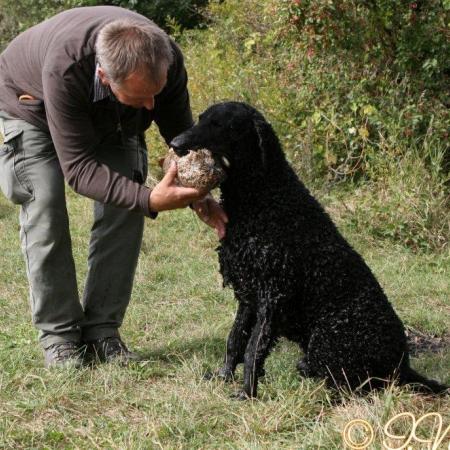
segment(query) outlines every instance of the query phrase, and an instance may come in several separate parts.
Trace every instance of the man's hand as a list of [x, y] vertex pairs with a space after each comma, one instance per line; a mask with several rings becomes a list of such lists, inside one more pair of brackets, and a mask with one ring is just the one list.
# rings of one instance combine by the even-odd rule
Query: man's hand
[[207, 224], [216, 230], [219, 239], [223, 239], [225, 237], [226, 227], [226, 223], [228, 222], [228, 218], [224, 210], [214, 198], [209, 194], [207, 196], [200, 200], [193, 202], [192, 206], [195, 211], [200, 219]]
[[190, 204], [203, 198], [207, 193], [198, 189], [179, 186], [176, 182], [177, 170], [176, 162], [173, 162], [162, 180], [155, 186], [151, 192], [149, 199], [149, 206], [151, 211], [156, 212], [186, 207]]

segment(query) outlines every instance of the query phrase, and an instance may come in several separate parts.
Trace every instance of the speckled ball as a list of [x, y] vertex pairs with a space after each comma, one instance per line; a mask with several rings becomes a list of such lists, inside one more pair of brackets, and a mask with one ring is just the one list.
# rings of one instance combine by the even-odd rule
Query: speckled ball
[[186, 155], [180, 158], [171, 148], [163, 163], [163, 169], [165, 173], [169, 168], [172, 160], [177, 161], [178, 174], [177, 178], [182, 186], [195, 188], [207, 191], [211, 190], [218, 186], [226, 177], [225, 172], [218, 162], [216, 162], [211, 152], [206, 149], [202, 149], [195, 151], [191, 151]]

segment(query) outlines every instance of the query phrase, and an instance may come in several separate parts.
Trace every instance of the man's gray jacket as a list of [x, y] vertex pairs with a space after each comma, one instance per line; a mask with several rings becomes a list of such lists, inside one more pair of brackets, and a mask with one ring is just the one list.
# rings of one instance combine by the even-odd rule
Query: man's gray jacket
[[[171, 40], [175, 58], [169, 70], [167, 84], [161, 93], [156, 96], [154, 110], [136, 109], [121, 104], [109, 97], [94, 102], [94, 82], [96, 66], [95, 43], [99, 30], [106, 24], [114, 20], [127, 18], [148, 23], [147, 18], [128, 10], [111, 6], [98, 6], [72, 9], [61, 13], [29, 29], [16, 37], [0, 55], [0, 109], [15, 117], [22, 119], [50, 133], [65, 177], [69, 185], [77, 192], [98, 201], [141, 212], [151, 217], [148, 204], [150, 192], [148, 188], [121, 175], [96, 160], [95, 149], [104, 136], [122, 132], [126, 136], [142, 134], [154, 120], [167, 143], [175, 136], [192, 125], [192, 118], [187, 87], [187, 77], [180, 48]], [[34, 100], [18, 100], [22, 94], [29, 94]]]

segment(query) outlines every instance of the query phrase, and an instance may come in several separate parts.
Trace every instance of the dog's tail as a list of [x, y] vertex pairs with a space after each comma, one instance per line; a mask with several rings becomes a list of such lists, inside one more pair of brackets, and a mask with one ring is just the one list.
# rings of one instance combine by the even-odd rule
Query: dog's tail
[[442, 384], [434, 380], [431, 380], [421, 375], [414, 370], [410, 367], [403, 367], [399, 375], [398, 380], [399, 384], [403, 385], [407, 384], [411, 384], [413, 389], [418, 392], [432, 394], [450, 394], [450, 387]]

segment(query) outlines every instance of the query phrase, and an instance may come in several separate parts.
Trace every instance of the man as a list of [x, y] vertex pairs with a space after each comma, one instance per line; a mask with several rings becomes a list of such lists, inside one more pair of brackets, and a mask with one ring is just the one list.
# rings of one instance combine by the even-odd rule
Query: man
[[[137, 358], [121, 340], [119, 332], [131, 293], [134, 274], [141, 243], [145, 216], [155, 218], [158, 212], [193, 205], [201, 219], [216, 229], [220, 238], [224, 236], [227, 217], [214, 199], [195, 189], [179, 187], [175, 184], [176, 166], [172, 167], [160, 183], [151, 190], [143, 184], [147, 175], [147, 157], [143, 133], [154, 120], [166, 142], [192, 125], [186, 73], [181, 52], [174, 42], [150, 20], [134, 12], [111, 6], [96, 6], [65, 11], [29, 29], [14, 39], [0, 56], [0, 130], [5, 138], [0, 153], [0, 186], [7, 198], [20, 205], [21, 240], [29, 281], [33, 322], [40, 332], [40, 341], [44, 350], [46, 366], [82, 365], [81, 350], [85, 348], [101, 360], [127, 363]], [[88, 273], [81, 305], [78, 296], [65, 199], [64, 180], [78, 193], [95, 200], [88, 264]]]

